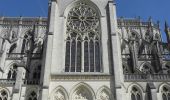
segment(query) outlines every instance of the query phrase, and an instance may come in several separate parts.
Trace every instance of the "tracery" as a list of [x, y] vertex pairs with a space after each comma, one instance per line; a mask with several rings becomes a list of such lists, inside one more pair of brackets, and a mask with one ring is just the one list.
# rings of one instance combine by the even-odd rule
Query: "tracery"
[[71, 9], [68, 14], [67, 23], [66, 42], [66, 47], [65, 66], [65, 71], [68, 72], [99, 72], [101, 71], [101, 67], [100, 40], [100, 28], [99, 30], [100, 25], [99, 16], [96, 10], [85, 3], [79, 3], [79, 4]]

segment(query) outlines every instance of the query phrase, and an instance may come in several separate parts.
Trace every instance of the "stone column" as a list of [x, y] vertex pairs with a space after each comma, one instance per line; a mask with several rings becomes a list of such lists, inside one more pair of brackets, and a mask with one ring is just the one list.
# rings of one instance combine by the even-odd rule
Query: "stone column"
[[108, 8], [109, 12], [108, 16], [109, 22], [108, 20], [109, 33], [111, 37], [111, 46], [112, 52], [111, 50], [112, 57], [111, 59], [113, 72], [112, 77], [113, 75], [111, 84], [112, 92], [114, 95], [114, 99], [117, 100], [122, 100], [121, 87], [121, 83], [123, 83], [123, 71], [122, 64], [121, 51], [121, 47], [118, 35], [117, 31], [118, 33], [117, 19], [116, 10], [116, 6], [113, 2], [112, 0], [109, 0], [108, 4]]
[[39, 100], [48, 100], [49, 95], [49, 91], [50, 77], [51, 68], [52, 58], [53, 42], [54, 31], [55, 19], [56, 15], [55, 17], [56, 12], [57, 2], [55, 0], [51, 0], [51, 2], [49, 6], [49, 17], [48, 22], [49, 20], [47, 35], [47, 39], [45, 41], [44, 51], [43, 53], [42, 68], [41, 75], [40, 84], [42, 85], [40, 93]]
[[23, 87], [21, 87], [23, 83], [23, 79], [25, 79], [25, 72], [26, 74], [25, 63], [24, 62], [20, 62], [17, 66], [17, 72], [15, 85], [13, 91], [13, 96], [12, 100], [19, 100], [21, 96], [21, 90], [22, 92], [21, 88]]
[[130, 50], [131, 54], [133, 63], [133, 71], [135, 71], [135, 70], [138, 66], [138, 56], [137, 58], [138, 54], [136, 50], [136, 40], [131, 40], [131, 52]]

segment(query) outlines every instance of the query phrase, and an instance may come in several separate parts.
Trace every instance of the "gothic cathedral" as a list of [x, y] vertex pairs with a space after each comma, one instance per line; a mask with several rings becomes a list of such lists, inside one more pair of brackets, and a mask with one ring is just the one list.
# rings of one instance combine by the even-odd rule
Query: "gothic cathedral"
[[170, 100], [170, 29], [167, 23], [165, 23], [165, 32], [167, 35], [167, 43], [163, 42], [161, 33], [159, 23], [154, 23], [150, 17], [147, 21], [143, 21], [139, 18], [118, 18], [116, 14], [116, 6], [115, 1], [111, 0], [49, 0], [49, 7], [48, 18], [42, 17], [36, 17], [32, 18], [28, 17], [0, 17], [0, 100]]

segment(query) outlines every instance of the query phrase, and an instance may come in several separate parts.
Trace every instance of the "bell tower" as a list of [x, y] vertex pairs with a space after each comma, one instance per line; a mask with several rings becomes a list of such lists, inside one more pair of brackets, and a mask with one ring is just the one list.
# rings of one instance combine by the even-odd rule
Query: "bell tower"
[[123, 74], [121, 62], [121, 53], [119, 40], [117, 32], [117, 27], [116, 6], [112, 0], [51, 0], [49, 4], [48, 28], [46, 42], [44, 49], [43, 66], [41, 82], [42, 86], [42, 92], [41, 90], [40, 100], [52, 100], [64, 98], [64, 100], [97, 100], [103, 100], [102, 98], [110, 100], [121, 100], [119, 95], [120, 84], [122, 80], [122, 74]]

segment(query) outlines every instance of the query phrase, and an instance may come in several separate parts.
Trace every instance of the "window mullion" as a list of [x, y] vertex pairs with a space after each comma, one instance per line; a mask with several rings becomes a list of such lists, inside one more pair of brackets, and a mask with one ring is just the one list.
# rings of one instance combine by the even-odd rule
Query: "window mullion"
[[77, 72], [77, 49], [78, 45], [77, 47], [78, 41], [76, 38], [75, 42], [76, 40], [75, 49], [75, 72]]
[[71, 62], [72, 58], [71, 60], [72, 55], [71, 50], [72, 45], [72, 41], [70, 39], [70, 61], [69, 68], [69, 72], [71, 72]]
[[81, 68], [82, 66], [81, 71], [82, 72], [84, 72], [84, 66], [85, 68], [84, 63], [84, 40], [82, 40], [81, 49], [81, 56], [82, 54], [81, 59]]
[[91, 65], [90, 56], [91, 56], [90, 53], [90, 40], [88, 40], [88, 54], [89, 66], [88, 72], [90, 72], [90, 67], [91, 69], [90, 63]]
[[96, 48], [95, 44], [96, 46], [96, 41], [94, 40], [93, 42], [94, 46], [93, 44], [94, 48], [94, 55], [93, 53], [94, 57], [94, 72], [96, 72], [96, 51], [95, 53], [96, 49]]

